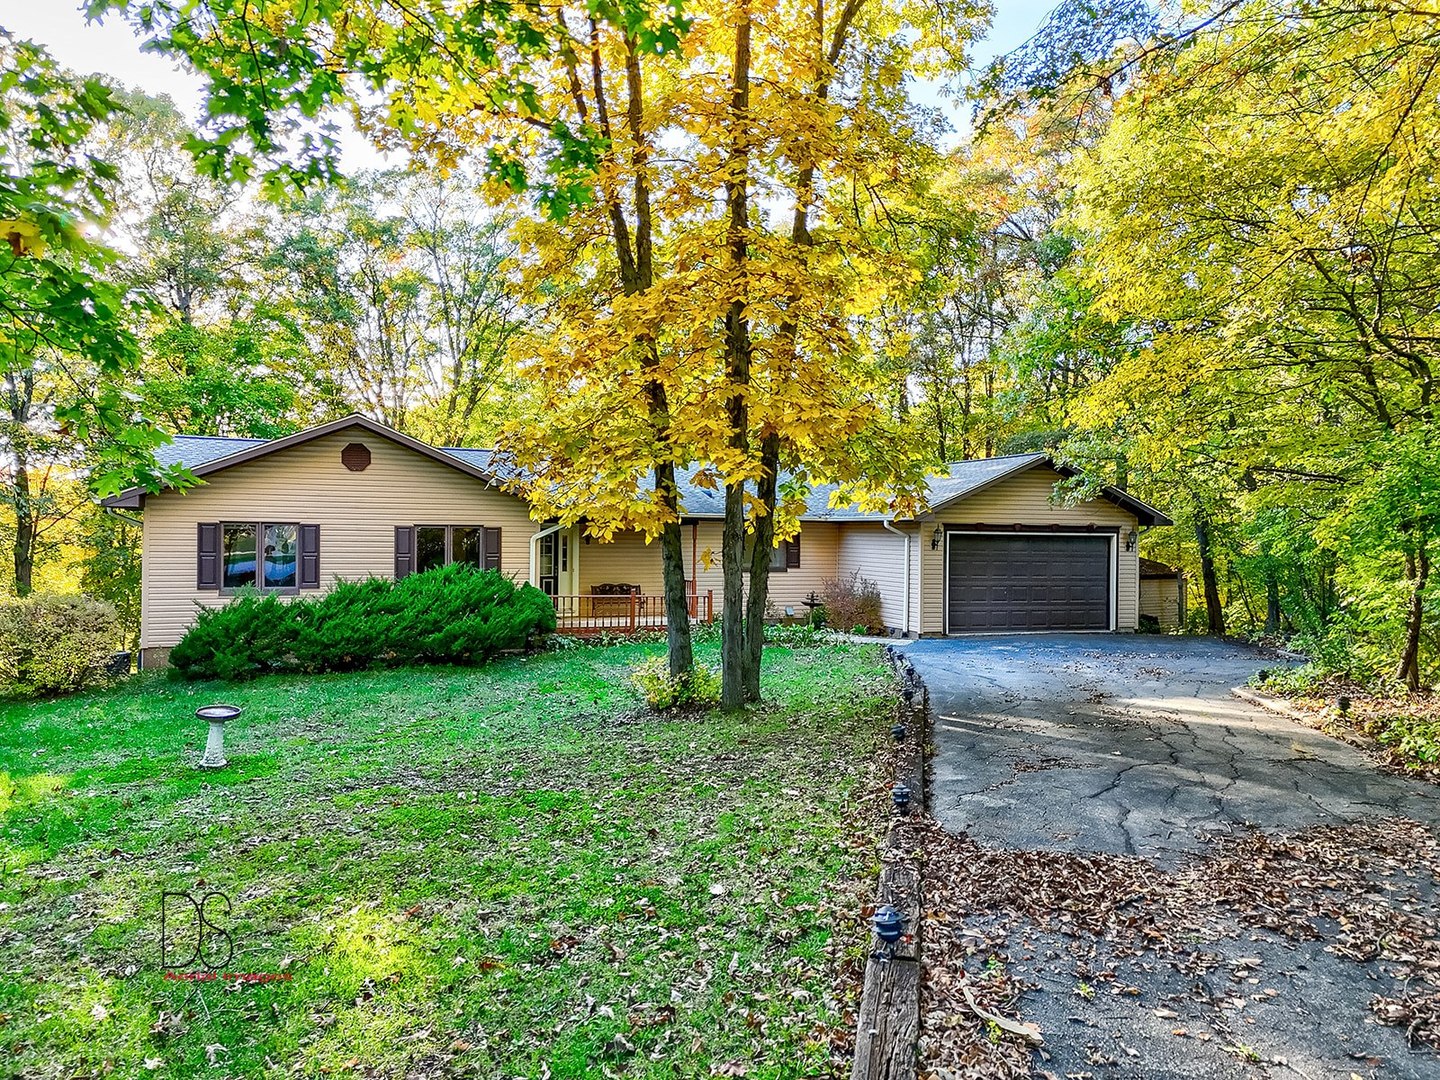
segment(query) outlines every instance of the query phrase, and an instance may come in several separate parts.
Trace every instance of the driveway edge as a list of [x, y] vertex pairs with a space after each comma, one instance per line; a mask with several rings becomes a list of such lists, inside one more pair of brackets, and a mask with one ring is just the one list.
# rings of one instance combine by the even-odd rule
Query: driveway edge
[[910, 789], [909, 813], [895, 812], [881, 852], [882, 865], [875, 906], [890, 905], [902, 912], [903, 934], [898, 942], [887, 948], [872, 931], [859, 1009], [852, 1080], [913, 1080], [917, 1067], [920, 1018], [921, 880], [918, 837], [912, 822], [925, 808], [925, 746], [928, 735], [928, 691], [912, 664], [891, 645], [885, 649], [901, 687], [895, 710], [895, 722], [904, 726], [904, 734], [895, 740], [894, 783]]

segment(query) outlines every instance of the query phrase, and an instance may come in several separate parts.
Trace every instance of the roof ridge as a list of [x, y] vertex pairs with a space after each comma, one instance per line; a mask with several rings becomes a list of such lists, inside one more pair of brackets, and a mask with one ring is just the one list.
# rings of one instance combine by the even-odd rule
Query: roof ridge
[[961, 459], [946, 462], [947, 466], [970, 464], [977, 464], [1002, 460], [1033, 457], [1049, 457], [1050, 453], [1044, 450], [1002, 455], [993, 455], [988, 457]]
[[169, 437], [173, 440], [178, 439], [196, 439], [232, 441], [261, 442], [274, 441], [270, 438], [242, 436], [220, 435], [205, 435], [190, 433], [169, 433]]

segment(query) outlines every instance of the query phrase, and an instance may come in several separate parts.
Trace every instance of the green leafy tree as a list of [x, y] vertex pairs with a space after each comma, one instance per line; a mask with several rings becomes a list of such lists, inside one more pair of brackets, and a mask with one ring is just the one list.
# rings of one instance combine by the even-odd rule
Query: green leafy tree
[[16, 591], [25, 594], [31, 589], [38, 530], [53, 511], [36, 476], [85, 472], [94, 491], [107, 494], [135, 481], [157, 483], [150, 451], [165, 438], [148, 421], [137, 419], [133, 389], [140, 354], [131, 327], [140, 307], [114, 275], [114, 255], [88, 235], [106, 221], [117, 174], [113, 165], [93, 155], [95, 131], [121, 108], [110, 89], [93, 79], [77, 79], [64, 72], [38, 47], [0, 32], [0, 239], [0, 382], [3, 386], [0, 449], [6, 459], [4, 497], [13, 515], [12, 559]]
[[[1144, 346], [1122, 360], [1088, 398], [1089, 421], [1128, 446], [1156, 481], [1196, 493], [1196, 528], [1212, 526], [1217, 505], [1230, 520], [1266, 514], [1309, 531], [1335, 555], [1342, 601], [1369, 640], [1393, 646], [1391, 673], [1408, 687], [1420, 686], [1434, 605], [1427, 592], [1434, 531], [1433, 499], [1424, 477], [1433, 474], [1436, 423], [1435, 342], [1440, 339], [1440, 248], [1434, 79], [1440, 16], [1411, 8], [1359, 10], [1323, 3], [1282, 17], [1274, 6], [1254, 2], [1234, 7], [1220, 30], [1196, 33], [1185, 50], [1164, 53], [1116, 103], [1114, 119], [1094, 154], [1078, 160], [1075, 222], [1085, 235], [1086, 282], [1102, 315], [1141, 327]], [[1218, 590], [1207, 574], [1207, 607], [1220, 605]]]

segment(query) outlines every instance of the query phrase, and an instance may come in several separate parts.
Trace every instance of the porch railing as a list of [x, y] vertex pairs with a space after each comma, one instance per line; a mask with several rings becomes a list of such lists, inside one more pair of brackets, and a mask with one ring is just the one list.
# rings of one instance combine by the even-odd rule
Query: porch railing
[[[606, 633], [632, 633], [642, 628], [663, 627], [666, 621], [665, 600], [663, 596], [630, 593], [614, 595], [553, 595], [552, 599], [556, 612], [558, 634], [587, 635]], [[713, 589], [702, 593], [690, 593], [686, 599], [691, 621], [714, 622], [714, 600]]]

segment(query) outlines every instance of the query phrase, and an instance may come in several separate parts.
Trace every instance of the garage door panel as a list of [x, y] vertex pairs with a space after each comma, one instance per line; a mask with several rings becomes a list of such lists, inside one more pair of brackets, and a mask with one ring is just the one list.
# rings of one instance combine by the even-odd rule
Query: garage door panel
[[1108, 630], [1110, 625], [1110, 537], [1102, 535], [995, 535], [951, 534], [949, 544], [946, 600], [950, 632], [1013, 630]]

